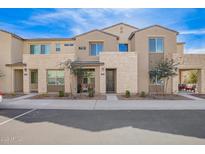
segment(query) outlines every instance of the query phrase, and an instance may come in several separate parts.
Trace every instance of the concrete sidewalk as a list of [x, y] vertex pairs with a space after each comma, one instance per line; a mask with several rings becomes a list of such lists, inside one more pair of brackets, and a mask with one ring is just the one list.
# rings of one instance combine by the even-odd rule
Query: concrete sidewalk
[[203, 100], [109, 100], [57, 100], [40, 100], [28, 99], [24, 99], [22, 100], [18, 100], [10, 102], [4, 102], [0, 103], [0, 109], [63, 109], [82, 110], [205, 110], [205, 101]]

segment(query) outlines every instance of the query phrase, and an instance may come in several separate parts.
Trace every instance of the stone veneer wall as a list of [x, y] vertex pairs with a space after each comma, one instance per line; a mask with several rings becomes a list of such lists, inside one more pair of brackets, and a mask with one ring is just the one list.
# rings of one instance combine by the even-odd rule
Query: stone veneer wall
[[116, 93], [125, 93], [125, 90], [130, 90], [131, 93], [136, 93], [138, 92], [138, 88], [137, 67], [138, 69], [137, 62], [137, 54], [134, 52], [129, 52], [123, 53], [117, 52], [119, 53], [113, 52], [104, 52], [99, 55], [100, 62], [104, 62], [104, 66], [103, 64], [100, 68], [100, 92], [102, 93], [106, 93], [106, 69], [116, 69]]

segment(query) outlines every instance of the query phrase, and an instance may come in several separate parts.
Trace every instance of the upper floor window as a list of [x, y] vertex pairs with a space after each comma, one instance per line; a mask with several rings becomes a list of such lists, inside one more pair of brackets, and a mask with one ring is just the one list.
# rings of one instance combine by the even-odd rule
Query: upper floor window
[[44, 44], [46, 45], [30, 45], [30, 54], [49, 54], [50, 52], [50, 45], [46, 44], [48, 45]]
[[64, 46], [74, 46], [74, 44], [72, 43], [65, 43]]
[[164, 39], [160, 37], [156, 37], [158, 38], [149, 38], [149, 50], [150, 52], [159, 53], [163, 53], [164, 51]]
[[61, 50], [61, 45], [62, 44], [58, 43], [56, 45], [56, 52], [60, 52]]
[[119, 51], [122, 52], [128, 52], [128, 44], [121, 44], [123, 43], [119, 44]]
[[94, 42], [90, 43], [90, 54], [91, 56], [95, 56], [99, 55], [99, 53], [103, 51], [103, 43], [101, 42]]

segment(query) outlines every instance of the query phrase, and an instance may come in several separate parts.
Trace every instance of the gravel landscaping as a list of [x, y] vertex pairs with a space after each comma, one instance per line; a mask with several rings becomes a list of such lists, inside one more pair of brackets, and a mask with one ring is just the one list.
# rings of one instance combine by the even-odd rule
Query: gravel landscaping
[[65, 95], [64, 97], [59, 97], [59, 95], [57, 94], [41, 94], [27, 98], [30, 99], [60, 99], [67, 100], [65, 99], [72, 100], [106, 100], [106, 96], [104, 95], [94, 95], [94, 97], [90, 97], [85, 94], [80, 94], [82, 95], [78, 94], [73, 96], [69, 95]]
[[22, 93], [23, 94], [19, 93], [4, 93], [3, 96], [4, 99], [10, 99], [20, 97], [26, 95]]
[[157, 94], [147, 95], [143, 97], [138, 94], [134, 95], [129, 96], [131, 97], [127, 97], [124, 95], [119, 95], [117, 96], [119, 100], [192, 100], [190, 99], [179, 95], [171, 94], [163, 94], [165, 95], [161, 94]]

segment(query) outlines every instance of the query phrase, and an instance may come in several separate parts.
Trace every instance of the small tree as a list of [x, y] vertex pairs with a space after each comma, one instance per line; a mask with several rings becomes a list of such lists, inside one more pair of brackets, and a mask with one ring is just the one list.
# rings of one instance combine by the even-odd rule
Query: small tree
[[[83, 79], [84, 78], [89, 78], [91, 75], [91, 73], [84, 70], [81, 65], [77, 65], [73, 63], [70, 59], [69, 59], [65, 61], [60, 63], [60, 67], [61, 66], [65, 69], [66, 69], [70, 70], [70, 74], [78, 77], [80, 82], [81, 87], [82, 87]], [[72, 89], [72, 83], [74, 82], [70, 82], [71, 96], [73, 96]], [[81, 89], [80, 92], [81, 94]], [[73, 78], [72, 79], [73, 81]]]
[[167, 86], [169, 79], [178, 74], [176, 73], [178, 68], [177, 69], [178, 63], [175, 63], [173, 59], [169, 60], [170, 59], [165, 59], [158, 63], [158, 65], [151, 70], [150, 69], [149, 75], [150, 73], [150, 80], [153, 81], [157, 84], [159, 80], [163, 80], [164, 82], [164, 91], [162, 92], [167, 92]]
[[193, 70], [189, 72], [189, 74], [188, 78], [187, 83], [192, 84], [196, 84], [198, 81], [198, 70]]

